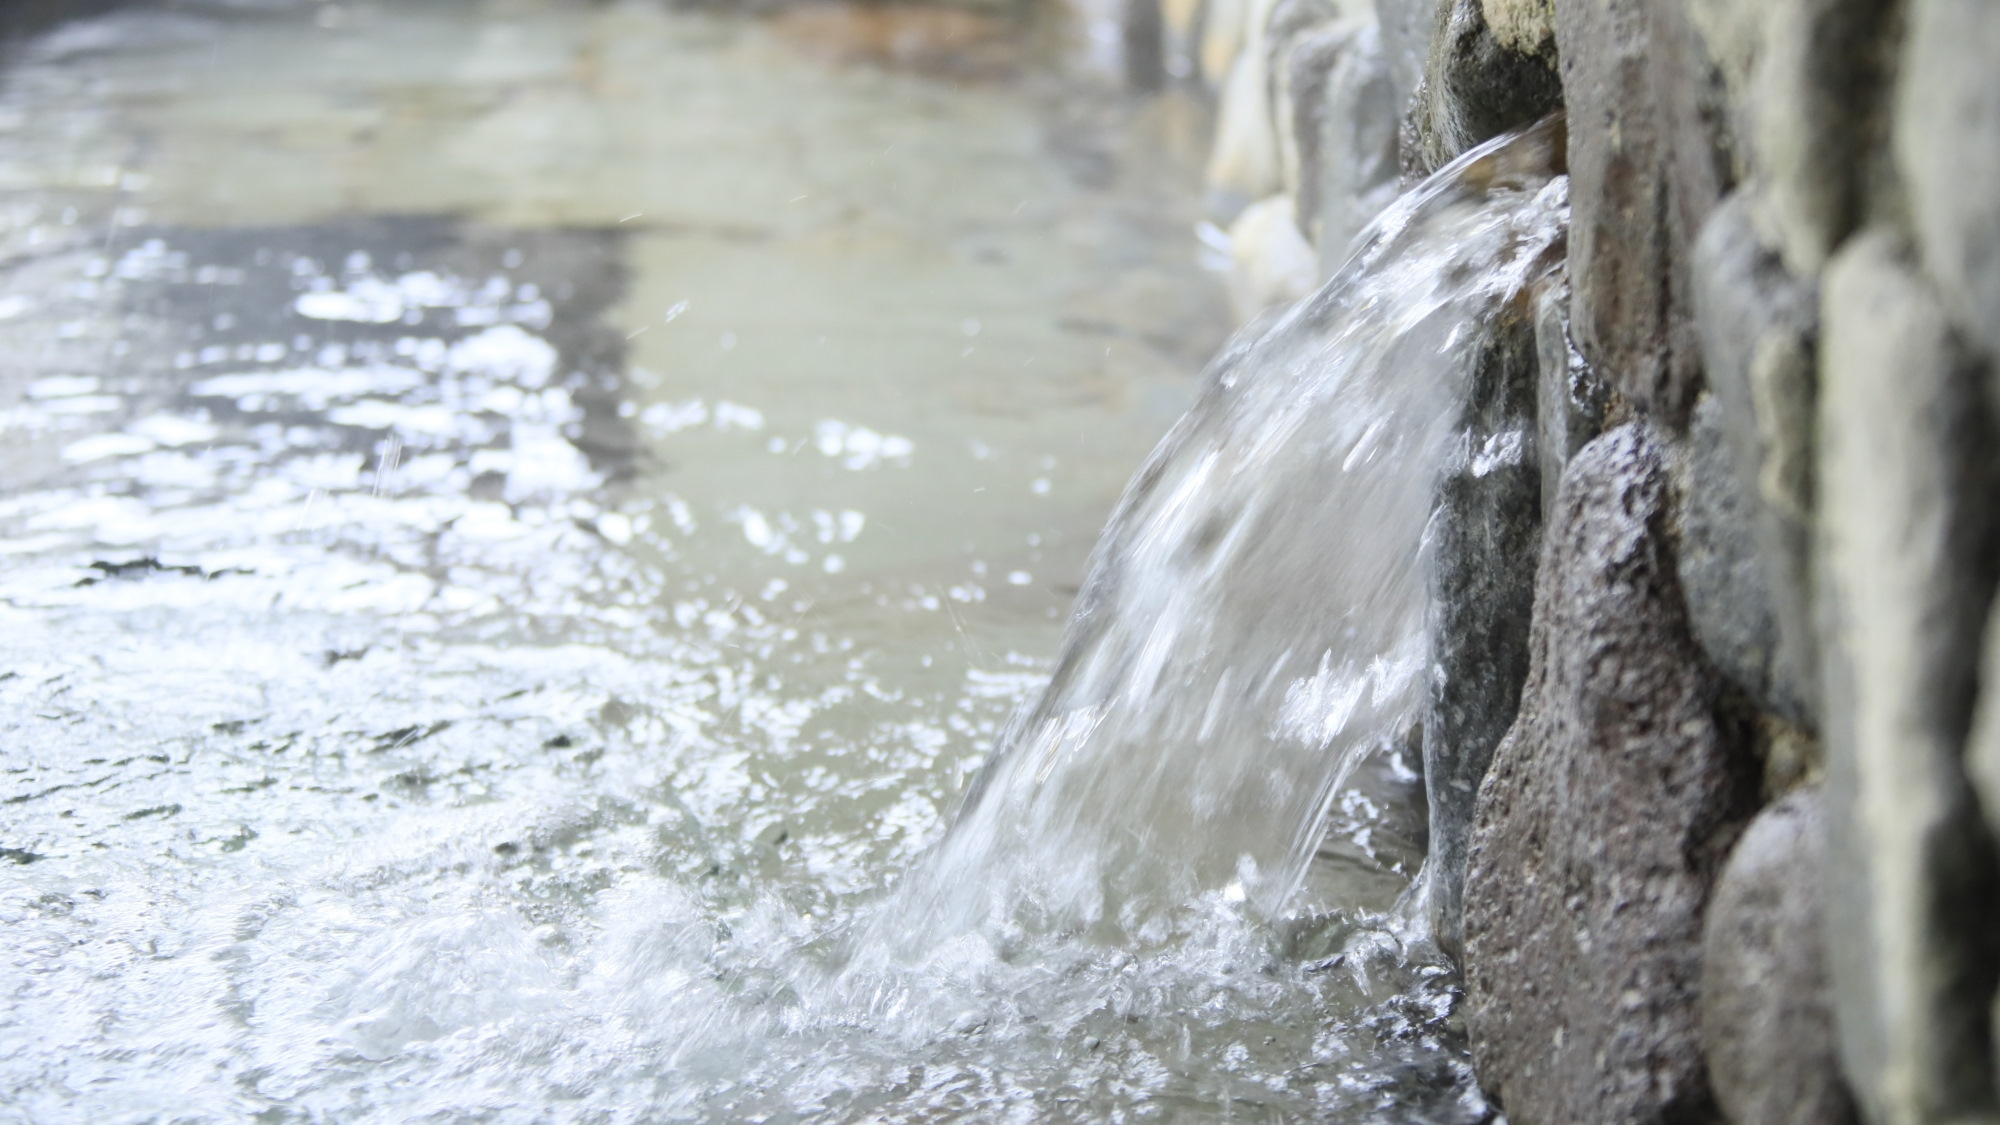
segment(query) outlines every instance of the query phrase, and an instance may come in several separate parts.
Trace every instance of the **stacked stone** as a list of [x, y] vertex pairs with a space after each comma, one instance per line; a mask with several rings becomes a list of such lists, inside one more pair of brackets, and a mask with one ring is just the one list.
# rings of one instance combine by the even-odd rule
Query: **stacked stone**
[[[1567, 269], [1495, 332], [1464, 420], [1469, 435], [1525, 432], [1537, 450], [1508, 481], [1442, 481], [1425, 759], [1432, 817], [1431, 916], [1439, 943], [1465, 970], [1467, 1024], [1481, 1082], [1515, 1125], [1681, 1121], [1922, 1123], [2000, 1120], [1992, 1022], [2000, 968], [2000, 423], [2000, 3], [1993, 0], [1431, 0], [1209, 1], [1237, 22], [1209, 69], [1229, 73], [1212, 187], [1224, 208], [1280, 199], [1326, 277], [1398, 168], [1406, 184], [1490, 135], [1566, 109], [1572, 221]], [[1230, 129], [1264, 128], [1271, 157], [1257, 173]]]

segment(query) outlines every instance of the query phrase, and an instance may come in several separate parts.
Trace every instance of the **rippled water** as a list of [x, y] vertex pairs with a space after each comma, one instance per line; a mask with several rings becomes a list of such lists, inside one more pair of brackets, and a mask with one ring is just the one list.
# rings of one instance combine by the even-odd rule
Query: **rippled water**
[[[757, 20], [551, 0], [126, 7], [15, 44], [0, 80], [0, 908], [0, 1113], [30, 1121], [1243, 1119], [1479, 1119], [1450, 1022], [1450, 975], [1402, 949], [1392, 909], [1422, 853], [1416, 780], [1394, 752], [1361, 761], [1301, 892], [1273, 922], [1228, 887], [1191, 886], [1148, 932], [1106, 937], [1058, 917], [941, 925], [920, 892], [981, 870], [920, 862], [1016, 713], [1041, 693], [1089, 550], [1124, 481], [1195, 394], [1194, 372], [1220, 339], [1220, 293], [1193, 261], [1200, 112], [1171, 98], [1131, 102], [1095, 75], [1099, 20], [809, 8]], [[884, 931], [930, 935], [921, 956], [898, 954]]]

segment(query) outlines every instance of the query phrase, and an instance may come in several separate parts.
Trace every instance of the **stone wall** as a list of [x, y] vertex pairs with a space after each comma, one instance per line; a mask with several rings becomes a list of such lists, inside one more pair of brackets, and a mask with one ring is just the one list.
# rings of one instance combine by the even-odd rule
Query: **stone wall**
[[2000, 613], [1992, 613], [2000, 553], [2000, 10], [1997, 0], [1169, 0], [1163, 30], [1221, 99], [1208, 198], [1231, 237], [1241, 315], [1300, 296], [1339, 265], [1351, 237], [1396, 191], [1478, 141], [1560, 109], [1567, 113], [1572, 222], [1567, 278], [1536, 294], [1519, 343], [1498, 348], [1468, 424], [1519, 424], [1537, 443], [1530, 479], [1480, 491], [1445, 481], [1426, 759], [1433, 819], [1432, 926], [1465, 972], [1465, 1017], [1481, 1082], [1515, 1125], [1717, 1121], [1926, 1123], [2000, 1120], [1992, 1026], [2000, 962]]

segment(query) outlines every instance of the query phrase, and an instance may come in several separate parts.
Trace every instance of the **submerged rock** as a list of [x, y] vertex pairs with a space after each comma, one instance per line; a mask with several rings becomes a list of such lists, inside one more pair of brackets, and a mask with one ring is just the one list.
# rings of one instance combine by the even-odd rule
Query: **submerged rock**
[[1988, 1006], [1994, 993], [1995, 866], [1992, 846], [1961, 759], [1976, 688], [1978, 646], [1995, 570], [1992, 429], [1973, 367], [1954, 338], [1935, 297], [1908, 265], [1897, 240], [1879, 231], [1857, 238], [1832, 261], [1823, 280], [1819, 452], [1821, 605], [1830, 854], [1829, 934], [1844, 1066], [1871, 1121], [1898, 1125], [1996, 1111]]
[[1669, 549], [1669, 475], [1662, 444], [1648, 425], [1633, 422], [1596, 438], [1577, 455], [1564, 476], [1536, 582], [1529, 676], [1519, 717], [1497, 751], [1478, 796], [1466, 881], [1466, 1017], [1479, 1078], [1516, 1122], [1622, 1122], [1703, 1121], [1714, 1114], [1699, 1046], [1698, 1004], [1702, 920], [1711, 881], [1756, 791], [1757, 765], [1716, 717], [1720, 685], [1691, 637]]
[[1715, 886], [1704, 930], [1701, 1015], [1703, 1043], [1714, 1093], [1732, 1125], [1849, 1125], [1856, 1120], [1854, 1106], [1839, 1069], [1824, 950], [1822, 892], [1825, 833], [1823, 801], [1817, 788], [1795, 791], [1759, 814], [1740, 838]]

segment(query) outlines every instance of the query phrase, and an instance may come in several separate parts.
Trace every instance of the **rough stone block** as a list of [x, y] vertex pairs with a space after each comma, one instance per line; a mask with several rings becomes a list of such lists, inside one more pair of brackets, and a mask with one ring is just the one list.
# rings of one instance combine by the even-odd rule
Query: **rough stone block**
[[1537, 451], [1541, 484], [1541, 509], [1545, 520], [1553, 517], [1556, 493], [1565, 467], [1578, 451], [1603, 430], [1608, 392], [1573, 345], [1569, 332], [1570, 292], [1565, 272], [1557, 274], [1534, 297], [1535, 332], [1537, 352]]
[[1844, 1069], [1870, 1120], [1885, 1125], [1918, 1125], [1996, 1111], [1988, 1005], [1994, 993], [1994, 853], [1961, 761], [1976, 691], [1978, 648], [1996, 562], [1992, 464], [1996, 443], [1977, 381], [1935, 297], [1912, 270], [1898, 241], [1880, 232], [1857, 236], [1832, 260], [1822, 282], [1817, 544], [1830, 852], [1829, 934]]
[[1755, 802], [1758, 769], [1737, 732], [1717, 717], [1720, 684], [1691, 637], [1670, 553], [1669, 465], [1657, 433], [1644, 422], [1624, 425], [1591, 441], [1568, 465], [1545, 541], [1535, 592], [1529, 674], [1519, 717], [1497, 751], [1478, 796], [1466, 886], [1465, 1007], [1477, 1073], [1514, 1122], [1545, 1124], [1710, 1121], [1715, 1116], [1699, 1045], [1698, 1004], [1702, 921], [1710, 887], [1735, 833]]
[[1320, 278], [1327, 278], [1344, 262], [1355, 237], [1394, 199], [1398, 188], [1397, 136], [1398, 118], [1379, 29], [1372, 20], [1346, 19], [1301, 35], [1289, 58], [1293, 107], [1292, 134], [1297, 140], [1299, 166], [1298, 223], [1318, 251]]
[[1825, 837], [1823, 801], [1817, 788], [1792, 793], [1759, 813], [1738, 841], [1714, 888], [1704, 929], [1701, 1016], [1703, 1042], [1713, 1092], [1732, 1125], [1851, 1125], [1858, 1119], [1839, 1067], [1824, 950], [1822, 890]]
[[1741, 191], [1714, 212], [1694, 248], [1694, 302], [1708, 384], [1717, 401], [1716, 418], [1728, 440], [1726, 450], [1747, 531], [1762, 572], [1759, 608], [1742, 603], [1749, 589], [1723, 588], [1721, 602], [1705, 602], [1690, 583], [1690, 601], [1704, 644], [1723, 638], [1703, 624], [1741, 602], [1743, 614], [1769, 618], [1773, 631], [1761, 660], [1749, 661], [1710, 649], [1720, 665], [1763, 707], [1811, 730], [1817, 727], [1817, 662], [1811, 606], [1809, 520], [1813, 505], [1813, 435], [1816, 392], [1817, 292], [1793, 278], [1774, 254], [1760, 243]]
[[1924, 263], [1964, 332], [1992, 355], [2000, 355], [2000, 37], [2000, 5], [1972, 0], [1915, 0], [1910, 5], [1895, 118], [1894, 151]]
[[1424, 73], [1411, 104], [1401, 154], [1405, 181], [1426, 177], [1467, 149], [1508, 130], [1532, 124], [1562, 107], [1562, 89], [1552, 52], [1528, 54], [1504, 46], [1488, 26], [1480, 0], [1448, 0], [1437, 9], [1438, 25], [1431, 35]]
[[1568, 116], [1572, 209], [1570, 276], [1573, 292], [1573, 331], [1579, 349], [1629, 403], [1675, 430], [1683, 426], [1701, 384], [1686, 262], [1694, 236], [1732, 180], [1722, 78], [1689, 20], [1684, 0], [1556, 0], [1556, 39]]
[[1669, 347], [1672, 306], [1667, 153], [1654, 97], [1650, 23], [1645, 0], [1560, 0], [1557, 6], [1556, 35], [1565, 100], [1571, 111], [1568, 124], [1571, 189], [1570, 278], [1573, 292], [1572, 331], [1580, 351], [1632, 403], [1677, 425], [1691, 405], [1696, 382], [1691, 363], [1675, 363]]
[[1498, 320], [1470, 380], [1456, 455], [1439, 479], [1431, 546], [1431, 611], [1425, 628], [1432, 648], [1422, 744], [1430, 833], [1426, 877], [1432, 931], [1441, 949], [1456, 957], [1462, 944], [1462, 899], [1466, 851], [1476, 795], [1495, 748], [1515, 718], [1528, 665], [1528, 632], [1541, 527], [1539, 465], [1535, 456], [1537, 358], [1531, 312], [1525, 306]]

